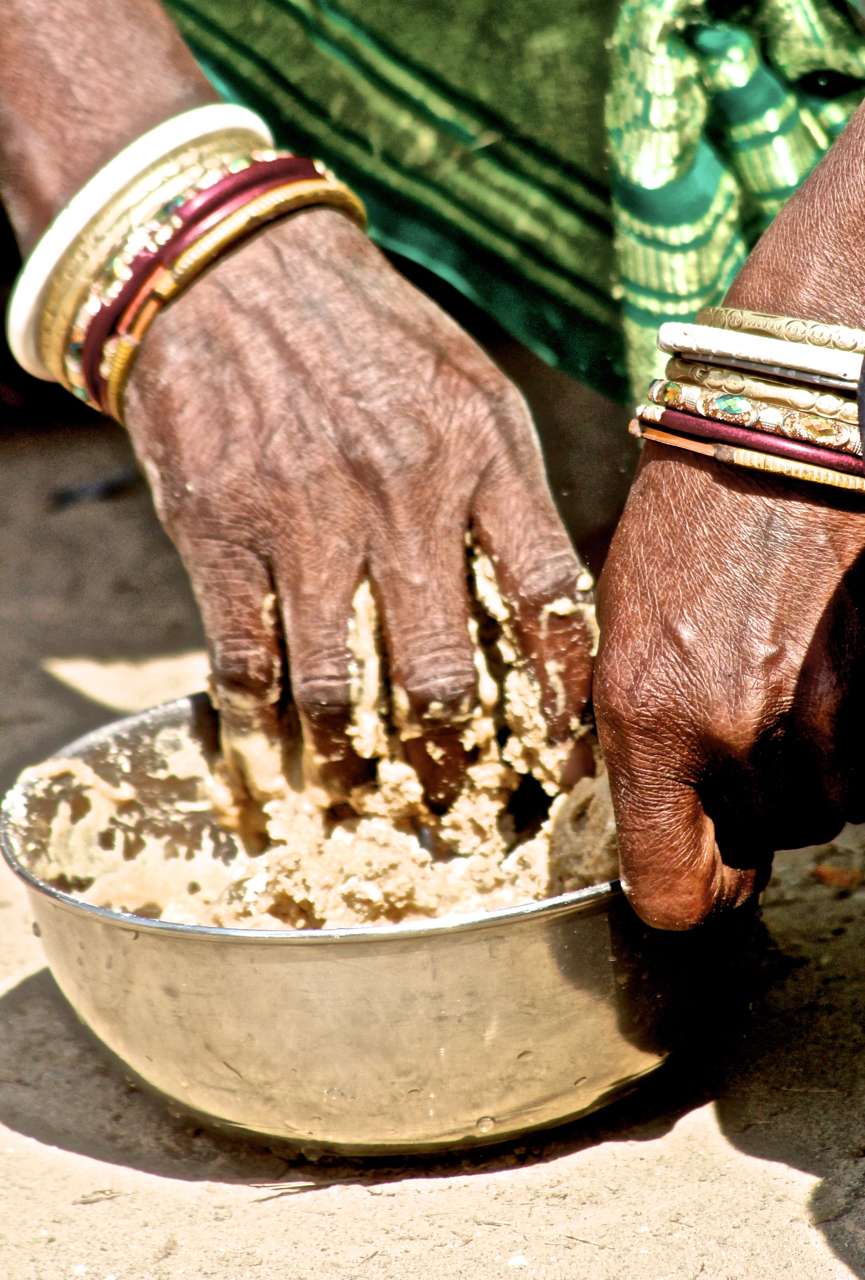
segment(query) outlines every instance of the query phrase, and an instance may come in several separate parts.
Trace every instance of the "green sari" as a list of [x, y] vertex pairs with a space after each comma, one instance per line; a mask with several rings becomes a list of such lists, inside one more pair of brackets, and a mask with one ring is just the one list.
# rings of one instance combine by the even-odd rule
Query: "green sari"
[[221, 92], [262, 110], [285, 145], [320, 156], [364, 197], [377, 242], [439, 274], [547, 360], [609, 395], [625, 398], [655, 371], [654, 331], [664, 318], [686, 318], [723, 295], [755, 238], [840, 132], [865, 90], [865, 41], [847, 5], [829, 0], [762, 0], [746, 6], [690, 0], [622, 0], [618, 6], [580, 0], [252, 0], [166, 0], [181, 30]]

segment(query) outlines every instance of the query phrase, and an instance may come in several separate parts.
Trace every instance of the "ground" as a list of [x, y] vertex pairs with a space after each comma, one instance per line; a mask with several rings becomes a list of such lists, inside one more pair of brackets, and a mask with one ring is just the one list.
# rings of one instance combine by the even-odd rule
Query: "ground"
[[[7, 1280], [238, 1280], [242, 1277], [398, 1280], [533, 1276], [548, 1280], [760, 1280], [764, 1277], [812, 1280], [865, 1275], [865, 981], [865, 889], [855, 887], [863, 857], [856, 843], [782, 856], [763, 911], [771, 941], [749, 970], [745, 1021], [708, 1038], [626, 1100], [586, 1120], [497, 1150], [415, 1162], [310, 1162], [212, 1135], [172, 1116], [109, 1068], [77, 1027], [47, 973], [22, 890], [9, 872], [0, 872], [0, 1269]], [[57, 490], [120, 475], [131, 461], [121, 431], [84, 419], [67, 428], [1, 428], [0, 668], [5, 688], [0, 714], [0, 782], [7, 786], [18, 768], [115, 713], [105, 703], [147, 701], [153, 661], [168, 694], [175, 675], [181, 682], [201, 639], [188, 588], [140, 483], [124, 486], [111, 500], [56, 504]], [[121, 659], [146, 664], [117, 691], [110, 670], [63, 663], [74, 658], [98, 664]], [[815, 862], [854, 871], [846, 885], [816, 879]]]

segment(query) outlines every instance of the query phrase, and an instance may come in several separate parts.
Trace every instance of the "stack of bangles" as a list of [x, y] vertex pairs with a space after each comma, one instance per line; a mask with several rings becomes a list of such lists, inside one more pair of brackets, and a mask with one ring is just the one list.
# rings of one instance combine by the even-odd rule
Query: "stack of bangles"
[[658, 346], [671, 355], [665, 378], [654, 381], [630, 426], [632, 434], [667, 446], [682, 449], [740, 467], [851, 491], [865, 492], [865, 466], [861, 412], [865, 331], [844, 326], [724, 307], [709, 307], [700, 312], [694, 324], [666, 323], [659, 329]]
[[314, 204], [338, 209], [363, 228], [366, 216], [361, 201], [318, 162], [275, 150], [269, 128], [258, 115], [238, 105], [214, 104], [193, 109], [166, 121], [133, 142], [87, 182], [49, 227], [20, 271], [9, 302], [6, 328], [10, 349], [20, 365], [36, 377], [60, 382], [83, 401], [123, 422], [123, 393], [141, 342], [156, 317], [211, 265], [265, 225]]

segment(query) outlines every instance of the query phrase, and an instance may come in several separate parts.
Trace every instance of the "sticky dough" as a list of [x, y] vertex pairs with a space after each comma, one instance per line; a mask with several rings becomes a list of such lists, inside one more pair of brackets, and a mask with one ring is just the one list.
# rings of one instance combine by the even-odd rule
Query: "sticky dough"
[[[418, 733], [401, 690], [386, 691], [374, 598], [366, 581], [357, 590], [348, 636], [353, 712], [350, 732], [357, 754], [375, 762], [375, 779], [338, 806], [317, 779], [319, 761], [302, 752], [299, 741], [281, 757], [269, 742], [225, 742], [224, 760], [241, 760], [247, 800], [237, 797], [237, 770], [210, 764], [192, 736], [172, 727], [156, 736], [154, 778], [192, 780], [200, 798], [190, 804], [215, 812], [223, 829], [233, 832], [231, 857], [217, 856], [217, 844], [205, 830], [199, 845], [179, 859], [164, 837], [149, 831], [147, 812], [140, 805], [134, 839], [130, 839], [131, 787], [110, 785], [79, 761], [50, 761], [26, 772], [18, 796], [53, 794], [55, 805], [48, 850], [38, 855], [33, 869], [45, 879], [58, 878], [90, 903], [184, 922], [227, 926], [307, 929], [454, 917], [541, 899], [611, 878], [617, 871], [614, 825], [606, 779], [599, 758], [597, 777], [582, 779], [570, 794], [561, 794], [557, 782], [571, 743], [552, 748], [547, 741], [537, 684], [520, 658], [507, 607], [498, 592], [492, 563], [480, 555], [472, 556], [476, 609], [469, 625], [477, 676], [478, 700], [461, 725], [462, 742], [474, 755], [463, 788], [448, 812], [438, 817], [427, 809], [418, 777], [404, 757], [403, 742]], [[579, 611], [593, 627], [590, 608], [580, 599], [561, 598], [549, 610], [560, 617]], [[248, 843], [250, 795], [264, 836], [263, 852]], [[86, 798], [78, 806], [63, 790]]]

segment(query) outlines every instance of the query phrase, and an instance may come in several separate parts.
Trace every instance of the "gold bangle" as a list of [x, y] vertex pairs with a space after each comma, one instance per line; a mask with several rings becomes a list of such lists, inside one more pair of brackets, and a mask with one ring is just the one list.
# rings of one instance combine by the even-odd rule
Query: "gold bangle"
[[60, 263], [52, 279], [44, 302], [40, 327], [40, 346], [45, 363], [57, 379], [67, 386], [64, 357], [71, 342], [76, 317], [87, 296], [94, 279], [111, 266], [119, 244], [123, 243], [136, 227], [148, 222], [160, 208], [173, 199], [179, 198], [211, 171], [215, 171], [256, 144], [255, 136], [242, 129], [216, 135], [172, 153], [124, 190], [91, 222]]
[[799, 412], [838, 419], [854, 427], [859, 423], [856, 399], [838, 393], [798, 384], [774, 381], [769, 378], [728, 368], [672, 357], [666, 366], [666, 377], [671, 380], [693, 382], [715, 393], [746, 396], [783, 408], [794, 409]]
[[839, 418], [801, 412], [797, 409], [764, 401], [755, 397], [738, 393], [720, 392], [687, 379], [654, 380], [648, 391], [649, 398], [655, 405], [696, 414], [703, 418], [713, 419], [771, 434], [818, 445], [861, 456], [862, 447], [858, 426]]
[[88, 225], [66, 253], [53, 274], [42, 305], [39, 330], [40, 355], [49, 370], [58, 381], [67, 387], [64, 360], [75, 318], [93, 283], [134, 227], [148, 221], [165, 203], [181, 195], [210, 169], [216, 169], [236, 156], [262, 146], [260, 136], [240, 129], [214, 135], [174, 151], [123, 189]]
[[105, 394], [105, 408], [107, 413], [119, 423], [123, 424], [122, 411], [123, 392], [135, 357], [137, 353], [140, 339], [124, 338], [118, 340], [112, 356], [111, 371], [106, 383]]
[[737, 466], [760, 472], [818, 484], [851, 492], [865, 492], [865, 477], [850, 475], [808, 463], [795, 461], [739, 447], [702, 441], [679, 436], [653, 427], [647, 427], [634, 420], [629, 427], [630, 433], [642, 438]]
[[74, 394], [99, 411], [102, 405], [91, 399], [82, 362], [83, 349], [90, 325], [103, 308], [112, 304], [126, 287], [137, 258], [142, 252], [152, 253], [168, 243], [183, 226], [182, 208], [189, 200], [202, 195], [229, 175], [239, 174], [260, 162], [282, 158], [275, 149], [262, 147], [254, 151], [237, 154], [223, 151], [216, 157], [217, 165], [202, 169], [198, 175], [188, 175], [191, 186], [184, 185], [180, 190], [161, 193], [166, 197], [155, 213], [136, 222], [124, 239], [112, 248], [112, 256], [93, 280], [74, 316], [64, 353], [65, 384]]
[[326, 205], [347, 214], [363, 229], [367, 223], [364, 205], [349, 188], [333, 180], [311, 179], [272, 189], [221, 221], [185, 251], [171, 267], [168, 278], [156, 285], [154, 292], [165, 302], [170, 301], [241, 236], [278, 216], [286, 215], [312, 205]]
[[705, 307], [698, 313], [696, 323], [724, 329], [761, 334], [789, 341], [805, 343], [818, 347], [830, 348], [853, 353], [865, 353], [865, 330], [816, 320], [782, 316], [736, 308], [720, 307]]
[[323, 178], [296, 182], [277, 187], [252, 200], [207, 231], [177, 258], [170, 268], [159, 275], [154, 284], [151, 299], [156, 305], [145, 304], [149, 309], [144, 317], [136, 317], [134, 334], [121, 335], [111, 355], [105, 394], [107, 411], [122, 424], [124, 390], [143, 338], [161, 308], [173, 301], [209, 267], [225, 254], [234, 244], [275, 219], [314, 205], [321, 205], [337, 209], [351, 217], [362, 229], [366, 224], [365, 208], [357, 196], [347, 187], [332, 179]]

